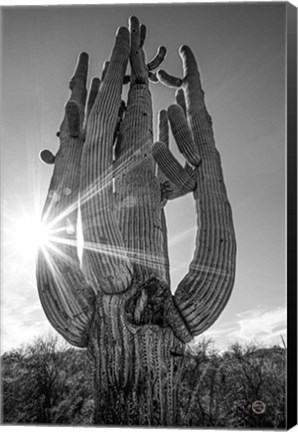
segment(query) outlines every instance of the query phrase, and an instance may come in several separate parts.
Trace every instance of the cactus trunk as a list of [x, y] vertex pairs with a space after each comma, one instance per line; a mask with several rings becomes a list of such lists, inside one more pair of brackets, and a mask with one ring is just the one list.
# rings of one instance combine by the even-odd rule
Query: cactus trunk
[[104, 295], [97, 299], [95, 318], [90, 330], [90, 340], [88, 351], [93, 367], [95, 414], [94, 420], [96, 424], [109, 425], [123, 425], [172, 426], [176, 424], [179, 411], [177, 406], [178, 396], [179, 373], [181, 358], [171, 354], [182, 348], [180, 343], [174, 336], [172, 331], [168, 328], [163, 329], [155, 325], [138, 326], [129, 322], [129, 314], [125, 310], [129, 301], [129, 295]]

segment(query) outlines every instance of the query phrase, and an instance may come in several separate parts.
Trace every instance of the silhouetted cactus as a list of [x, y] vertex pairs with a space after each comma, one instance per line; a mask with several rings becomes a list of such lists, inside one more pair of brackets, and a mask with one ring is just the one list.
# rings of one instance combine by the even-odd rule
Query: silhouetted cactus
[[[131, 16], [128, 28], [120, 27], [110, 61], [105, 63], [101, 80], [95, 78], [92, 82], [84, 120], [88, 58], [86, 53], [81, 53], [75, 74], [70, 83], [71, 94], [59, 132], [60, 146], [56, 156], [44, 150], [40, 157], [47, 163], [56, 163], [43, 214], [44, 223], [50, 227], [53, 234], [52, 242], [38, 252], [37, 281], [42, 305], [52, 325], [72, 344], [87, 348], [93, 367], [95, 394], [95, 423], [107, 424], [178, 425], [179, 421], [178, 401], [181, 363], [183, 359], [184, 345], [214, 322], [229, 297], [234, 278], [235, 242], [230, 208], [224, 187], [218, 152], [215, 148], [210, 118], [206, 110], [195, 60], [189, 48], [183, 47], [185, 77], [180, 81], [161, 71], [158, 76], [171, 83], [182, 85], [186, 93], [186, 105], [180, 89], [177, 94], [178, 105], [174, 105], [159, 115], [159, 142], [153, 146], [152, 105], [149, 80], [157, 81], [154, 70], [163, 61], [166, 51], [162, 46], [153, 61], [146, 63], [143, 47], [147, 28]], [[198, 233], [195, 254], [188, 273], [172, 296], [170, 286], [166, 223], [163, 208], [167, 200], [181, 196], [194, 190], [198, 219]], [[174, 159], [168, 148], [168, 116], [178, 146], [187, 161], [184, 168]], [[84, 244], [82, 264], [77, 256], [77, 226], [78, 208], [80, 208]], [[130, 81], [127, 103], [121, 101], [122, 85]], [[131, 66], [130, 78], [125, 75], [128, 59]], [[155, 159], [160, 166], [156, 171]], [[191, 127], [187, 126], [186, 113]]]

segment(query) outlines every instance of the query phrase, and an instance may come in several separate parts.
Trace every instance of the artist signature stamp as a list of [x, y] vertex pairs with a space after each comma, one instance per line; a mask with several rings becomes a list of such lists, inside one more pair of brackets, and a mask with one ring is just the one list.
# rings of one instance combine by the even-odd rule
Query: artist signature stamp
[[264, 413], [266, 409], [266, 405], [263, 401], [257, 400], [258, 401], [254, 401], [252, 405], [252, 409], [254, 413], [259, 415]]

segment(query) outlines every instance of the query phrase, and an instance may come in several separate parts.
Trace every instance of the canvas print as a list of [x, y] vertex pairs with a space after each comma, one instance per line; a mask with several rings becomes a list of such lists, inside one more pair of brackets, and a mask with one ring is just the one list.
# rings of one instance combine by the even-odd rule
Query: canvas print
[[2, 117], [1, 198], [2, 238], [1, 338], [2, 424], [78, 425], [219, 428], [286, 428], [286, 358], [287, 354], [285, 214], [286, 106], [286, 3], [185, 4], [12, 7], [2, 8], [3, 113]]

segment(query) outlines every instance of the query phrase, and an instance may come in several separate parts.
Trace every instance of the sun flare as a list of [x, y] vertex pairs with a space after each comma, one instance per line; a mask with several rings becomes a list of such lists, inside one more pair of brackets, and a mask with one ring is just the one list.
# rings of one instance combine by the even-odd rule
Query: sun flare
[[21, 218], [14, 220], [13, 227], [11, 234], [10, 239], [14, 246], [19, 252], [28, 256], [35, 256], [38, 250], [46, 247], [50, 242], [50, 229], [46, 225], [42, 223], [38, 217], [30, 217], [23, 215]]

